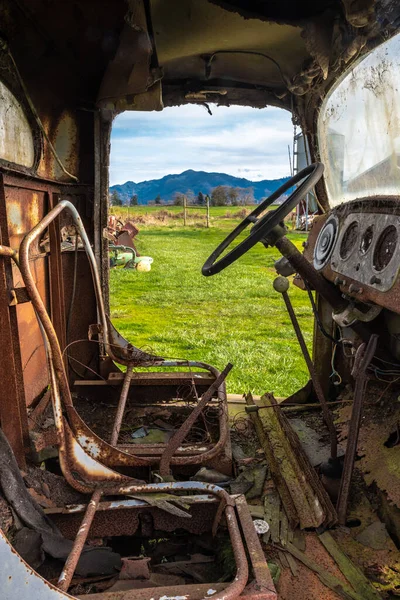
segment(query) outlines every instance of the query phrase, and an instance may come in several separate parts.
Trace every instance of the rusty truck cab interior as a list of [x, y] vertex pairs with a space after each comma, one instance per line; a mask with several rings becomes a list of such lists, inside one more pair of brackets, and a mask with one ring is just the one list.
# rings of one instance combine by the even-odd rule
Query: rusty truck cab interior
[[[400, 277], [400, 136], [400, 8], [395, 0], [252, 1], [232, 0], [73, 0], [0, 0], [0, 588], [5, 599], [86, 597], [95, 600], [192, 600], [252, 597], [259, 599], [362, 598], [394, 597], [400, 593], [400, 429]], [[119, 335], [109, 319], [107, 219], [108, 215], [110, 134], [114, 116], [124, 111], [152, 111], [192, 103], [284, 108], [305, 134], [308, 166], [254, 210], [211, 255], [202, 268], [203, 276], [214, 276], [260, 242], [281, 252], [274, 287], [289, 315], [310, 376], [309, 385], [277, 403], [272, 394], [243, 399], [242, 447], [232, 420], [226, 388], [232, 366], [168, 360]], [[319, 211], [302, 252], [286, 237], [285, 217], [310, 192], [315, 196]], [[312, 352], [307, 347], [290, 298], [292, 284], [310, 296], [315, 321]], [[287, 198], [275, 211], [264, 211], [282, 193]]]

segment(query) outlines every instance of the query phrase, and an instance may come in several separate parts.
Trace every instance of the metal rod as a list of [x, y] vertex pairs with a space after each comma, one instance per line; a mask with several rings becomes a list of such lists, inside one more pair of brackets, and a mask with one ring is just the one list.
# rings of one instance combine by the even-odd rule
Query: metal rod
[[0, 244], [0, 255], [3, 256], [11, 258], [15, 261], [17, 262], [17, 252], [11, 248]]
[[253, 521], [244, 495], [240, 495], [236, 500], [236, 507], [240, 523], [244, 532], [248, 553], [253, 569], [253, 573], [259, 589], [260, 598], [264, 600], [277, 600], [278, 596], [265, 557], [259, 538], [255, 529]]
[[121, 425], [125, 410], [126, 404], [127, 399], [133, 374], [133, 366], [128, 366], [125, 376], [119, 401], [116, 414], [111, 436], [110, 443], [113, 446], [117, 446]]
[[362, 343], [357, 350], [352, 374], [355, 378], [354, 398], [351, 417], [349, 427], [346, 451], [339, 493], [337, 505], [338, 520], [341, 525], [345, 525], [346, 521], [347, 508], [351, 482], [356, 454], [362, 415], [363, 403], [368, 378], [367, 369], [375, 354], [378, 340], [378, 336], [374, 334], [371, 337], [367, 345]]
[[160, 462], [160, 466], [159, 470], [162, 477], [168, 476], [170, 473], [170, 463], [173, 455], [188, 434], [191, 428], [206, 405], [211, 399], [213, 395], [219, 388], [226, 378], [233, 366], [229, 362], [222, 372], [203, 395], [195, 407], [187, 418], [177, 431], [173, 435], [163, 453]]
[[328, 428], [330, 437], [331, 458], [337, 458], [337, 434], [332, 415], [327, 402], [320, 382], [318, 376], [311, 358], [295, 313], [289, 297], [287, 291], [289, 287], [289, 282], [287, 278], [279, 276], [273, 281], [274, 289], [282, 294], [283, 298], [301, 349], [312, 380], [314, 389], [321, 406], [326, 424]]
[[102, 490], [97, 488], [94, 492], [88, 505], [80, 527], [77, 534], [71, 551], [66, 561], [58, 580], [57, 587], [62, 591], [67, 592], [70, 585], [87, 538], [91, 525], [102, 495]]

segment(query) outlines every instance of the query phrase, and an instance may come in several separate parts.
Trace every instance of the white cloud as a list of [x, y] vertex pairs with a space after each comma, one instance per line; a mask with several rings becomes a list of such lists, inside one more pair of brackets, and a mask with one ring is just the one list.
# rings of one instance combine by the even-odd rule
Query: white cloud
[[177, 174], [189, 169], [220, 172], [255, 180], [283, 177], [289, 173], [287, 145], [292, 143], [293, 129], [289, 113], [273, 108], [259, 110], [245, 107], [212, 107], [213, 117], [209, 116], [203, 107], [190, 105], [181, 107], [169, 108], [159, 113], [140, 113], [128, 112], [121, 115], [115, 121], [112, 137], [110, 178], [111, 184], [120, 183], [130, 180], [137, 182], [149, 179], [159, 178], [167, 174]]

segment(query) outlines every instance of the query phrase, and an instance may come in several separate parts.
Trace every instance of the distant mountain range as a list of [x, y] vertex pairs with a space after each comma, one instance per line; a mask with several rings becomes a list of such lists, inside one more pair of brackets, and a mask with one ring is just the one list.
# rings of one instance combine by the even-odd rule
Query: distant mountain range
[[117, 191], [121, 198], [123, 203], [127, 203], [130, 198], [135, 194], [137, 195], [139, 204], [147, 204], [155, 199], [158, 195], [165, 201], [172, 201], [175, 193], [178, 192], [185, 193], [190, 189], [196, 196], [200, 191], [204, 194], [210, 194], [214, 188], [221, 185], [225, 186], [243, 188], [253, 188], [255, 200], [258, 201], [264, 198], [273, 192], [289, 179], [289, 177], [271, 180], [264, 180], [254, 182], [244, 178], [240, 178], [222, 173], [210, 173], [202, 171], [187, 170], [178, 175], [167, 175], [160, 179], [145, 181], [138, 183], [127, 181], [126, 183], [114, 185], [110, 187], [110, 192]]

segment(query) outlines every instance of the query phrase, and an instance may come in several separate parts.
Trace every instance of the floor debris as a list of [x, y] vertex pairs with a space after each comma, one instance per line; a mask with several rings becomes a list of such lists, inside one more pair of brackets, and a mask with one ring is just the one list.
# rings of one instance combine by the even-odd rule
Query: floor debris
[[[279, 410], [279, 406], [272, 394], [268, 395], [261, 398], [261, 405], [271, 405], [277, 407], [262, 411], [250, 413], [250, 417], [254, 425], [266, 457], [268, 466], [285, 510], [286, 515], [291, 528], [293, 529], [299, 524], [301, 528], [316, 527], [333, 524], [336, 519], [336, 514], [333, 506], [315, 471], [309, 462], [298, 437], [293, 430], [284, 414]], [[249, 406], [255, 405], [250, 394], [246, 396], [246, 401]]]

